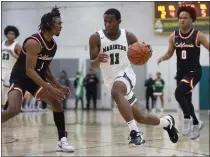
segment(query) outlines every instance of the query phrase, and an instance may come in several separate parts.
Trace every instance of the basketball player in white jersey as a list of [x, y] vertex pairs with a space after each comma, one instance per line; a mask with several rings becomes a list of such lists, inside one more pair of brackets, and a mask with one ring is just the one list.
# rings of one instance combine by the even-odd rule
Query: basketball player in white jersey
[[145, 113], [140, 109], [135, 96], [133, 92], [133, 89], [136, 83], [136, 76], [127, 57], [128, 46], [138, 41], [135, 35], [129, 32], [124, 29], [120, 29], [119, 26], [121, 22], [121, 16], [120, 12], [116, 9], [108, 9], [104, 14], [104, 20], [105, 30], [101, 30], [91, 35], [89, 41], [90, 50], [91, 66], [94, 68], [101, 68], [104, 80], [104, 83], [111, 95], [113, 100], [115, 101], [122, 116], [127, 123], [130, 133], [130, 139], [129, 145], [142, 145], [145, 141], [142, 135], [137, 126], [136, 121], [143, 124], [154, 125], [158, 125], [162, 127], [167, 131], [172, 142], [176, 143], [178, 140], [178, 132], [175, 126], [174, 118], [171, 116], [167, 116], [163, 118], [159, 118]]
[[1, 53], [2, 61], [2, 76], [1, 80], [2, 84], [2, 104], [5, 104], [7, 99], [7, 93], [9, 89], [10, 83], [9, 84], [10, 74], [12, 69], [18, 57], [21, 50], [21, 48], [20, 44], [16, 41], [15, 40], [19, 35], [19, 30], [14, 26], [8, 26], [4, 29], [4, 33], [7, 39], [2, 42], [2, 55]]

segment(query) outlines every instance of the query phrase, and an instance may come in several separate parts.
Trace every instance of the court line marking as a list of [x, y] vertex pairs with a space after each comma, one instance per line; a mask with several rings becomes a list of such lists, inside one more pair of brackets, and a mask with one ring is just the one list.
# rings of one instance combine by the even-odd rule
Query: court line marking
[[[169, 148], [160, 147], [156, 146], [148, 146], [144, 144], [144, 145], [141, 146], [144, 147], [157, 148], [171, 150], [175, 151], [184, 152], [191, 153], [199, 155], [204, 155], [205, 157], [205, 155], [209, 156], [209, 154], [199, 153], [182, 150]], [[94, 146], [83, 148], [78, 148], [74, 150], [77, 150], [88, 149], [107, 146], [117, 145], [126, 144], [126, 142], [119, 142], [121, 141], [117, 142], [118, 141], [114, 142], [111, 142], [114, 143], [110, 145]], [[146, 144], [148, 142], [152, 142], [165, 139], [170, 139], [168, 138], [162, 138], [160, 139], [150, 139], [146, 140]], [[84, 141], [92, 142], [105, 143], [103, 144], [107, 143], [111, 143], [110, 142], [93, 141], [89, 140], [81, 140], [75, 139], [73, 140]], [[46, 154], [55, 152], [57, 151], [52, 151], [48, 152], [45, 152], [36, 154], [32, 153], [32, 155]], [[12, 142], [8, 142], [10, 143], [1, 143], [4, 144], [12, 144]], [[31, 155], [30, 153], [26, 155], [22, 155], [22, 156], [26, 156]], [[58, 139], [56, 138], [46, 138], [49, 139]], [[180, 141], [187, 140], [185, 139], [180, 139], [182, 140], [178, 140]], [[8, 138], [12, 138], [13, 140], [13, 137], [5, 137]], [[21, 142], [17, 139], [19, 141], [14, 141], [17, 142]], [[72, 138], [68, 138], [71, 140], [72, 140]], [[23, 140], [22, 142], [24, 142]], [[26, 140], [25, 142], [27, 142]], [[38, 143], [38, 140], [37, 141]]]
[[20, 140], [12, 137], [4, 137], [2, 138], [7, 138], [12, 140], [4, 143], [0, 143], [3, 144], [11, 144], [19, 141]]
[[[150, 147], [155, 148], [166, 149], [170, 150], [171, 149], [172, 150], [179, 151], [183, 152], [183, 150], [178, 150], [169, 148], [165, 148], [153, 146], [147, 146], [143, 145], [143, 147]], [[89, 149], [94, 148], [94, 146], [91, 147], [84, 148], [80, 148], [74, 150]], [[185, 151], [185, 152], [197, 154], [201, 155], [205, 155], [207, 154], [202, 154], [193, 152]], [[116, 123], [115, 128], [121, 128], [121, 125], [119, 124], [117, 125]], [[99, 147], [103, 147], [106, 146], [106, 145], [102, 146], [95, 146], [95, 148]], [[153, 141], [154, 143], [155, 140], [150, 140], [152, 139], [146, 141], [152, 142]], [[80, 123], [79, 125], [83, 124], [88, 125], [88, 123], [84, 124], [86, 123]], [[111, 142], [99, 142], [101, 143], [109, 143]], [[110, 144], [112, 145], [108, 145], [107, 146], [111, 146], [116, 144]], [[98, 142], [100, 141], [91, 141], [94, 142]], [[72, 123], [69, 123], [69, 125], [72, 125]], [[96, 124], [95, 126], [97, 126], [97, 121]], [[161, 139], [156, 139], [156, 140], [160, 140]], [[82, 140], [85, 141], [89, 141], [87, 140]], [[209, 155], [210, 154], [206, 155], [209, 156]], [[54, 152], [56, 151], [51, 151]], [[177, 125], [176, 127], [178, 127]], [[165, 137], [164, 139], [166, 139]], [[167, 139], [169, 139], [168, 137]], [[117, 144], [119, 143], [115, 143]], [[123, 142], [122, 144], [124, 144]]]
[[[157, 148], [161, 149], [170, 150], [171, 150], [179, 152], [183, 152], [188, 153], [199, 155], [205, 156], [209, 156], [209, 154], [200, 153], [187, 151], [186, 150], [182, 150], [170, 148], [163, 147], [153, 146], [147, 146], [146, 143], [144, 145], [138, 146], [141, 147]], [[125, 144], [127, 145], [127, 143], [123, 142], [118, 143], [120, 142], [116, 143], [115, 143], [107, 145], [93, 146], [81, 148], [76, 148], [75, 151], [78, 150], [91, 149], [99, 147], [108, 147], [106, 146], [110, 147], [109, 146]], [[56, 154], [56, 151], [46, 151], [48, 152], [36, 153], [31, 153], [23, 155], [20, 156], [34, 156], [47, 154], [55, 152]], [[151, 142], [152, 142], [160, 140], [161, 139], [157, 139], [153, 140], [148, 141]], [[181, 141], [182, 141], [186, 139], [182, 139]], [[168, 138], [163, 138], [166, 139], [170, 139]], [[65, 153], [64, 151], [63, 153]], [[71, 154], [73, 154], [72, 152]]]

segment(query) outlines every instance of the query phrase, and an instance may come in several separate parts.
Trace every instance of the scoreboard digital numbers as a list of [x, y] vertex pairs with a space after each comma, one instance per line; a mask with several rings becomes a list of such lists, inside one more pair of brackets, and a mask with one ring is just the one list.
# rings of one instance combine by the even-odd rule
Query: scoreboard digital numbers
[[206, 1], [187, 1], [183, 2], [173, 1], [158, 1], [154, 2], [154, 32], [158, 34], [169, 34], [173, 32], [174, 30], [179, 29], [178, 19], [176, 15], [179, 6], [184, 5], [191, 6], [195, 8], [197, 13], [197, 20], [193, 23], [193, 27], [205, 33], [209, 33], [209, 14], [210, 10], [209, 5], [210, 2]]

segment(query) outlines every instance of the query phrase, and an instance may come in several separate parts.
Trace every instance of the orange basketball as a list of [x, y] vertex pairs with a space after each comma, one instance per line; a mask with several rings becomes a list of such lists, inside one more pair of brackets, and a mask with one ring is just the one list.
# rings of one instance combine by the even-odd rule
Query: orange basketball
[[152, 53], [150, 49], [147, 45], [143, 43], [137, 43], [139, 42], [135, 43], [130, 46], [129, 46], [127, 54], [128, 56], [128, 58], [132, 64], [138, 65], [142, 65], [146, 63], [147, 63], [147, 62], [152, 55]]

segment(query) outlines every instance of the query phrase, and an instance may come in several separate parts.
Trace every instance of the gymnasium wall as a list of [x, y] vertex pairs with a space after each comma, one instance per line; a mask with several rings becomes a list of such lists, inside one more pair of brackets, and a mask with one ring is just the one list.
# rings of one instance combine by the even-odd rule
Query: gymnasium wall
[[[138, 37], [139, 41], [143, 41], [150, 44], [153, 48], [153, 55], [146, 66], [142, 66], [140, 72], [136, 66], [134, 71], [138, 71], [137, 88], [137, 96], [141, 102], [141, 106], [144, 106], [144, 91], [143, 82], [147, 76], [148, 73], [152, 73], [155, 78], [155, 72], [160, 71], [166, 83], [165, 94], [165, 109], [176, 109], [178, 105], [175, 100], [173, 95], [176, 85], [175, 79], [174, 79], [176, 72], [176, 57], [174, 56], [167, 62], [163, 63], [159, 66], [157, 66], [156, 61], [158, 57], [163, 55], [167, 49], [168, 41], [168, 36], [153, 34], [153, 2], [2, 2], [2, 32], [6, 25], [13, 24], [19, 28], [21, 34], [18, 40], [21, 44], [25, 37], [37, 31], [38, 25], [40, 23], [40, 19], [43, 14], [51, 10], [54, 5], [61, 7], [61, 11], [63, 22], [64, 22], [62, 31], [59, 38], [55, 38], [58, 44], [58, 51], [56, 55], [56, 59], [71, 58], [79, 58], [79, 68], [89, 58], [88, 43], [89, 36], [96, 31], [104, 27], [103, 24], [103, 13], [110, 8], [115, 8], [119, 9], [122, 15], [122, 20], [121, 27], [126, 29], [134, 33]], [[209, 65], [209, 58], [208, 51], [202, 48], [201, 59], [201, 65]], [[196, 109], [199, 109], [199, 91], [197, 86], [194, 93], [193, 102]], [[210, 38], [207, 34], [206, 38]], [[3, 34], [2, 37], [4, 39]]]

